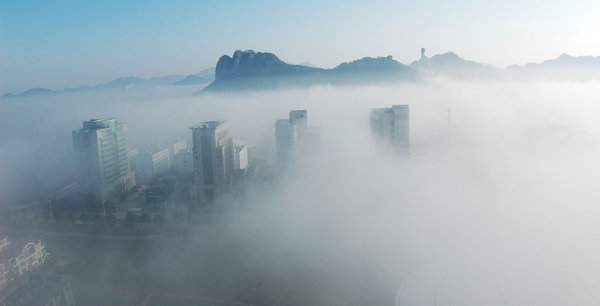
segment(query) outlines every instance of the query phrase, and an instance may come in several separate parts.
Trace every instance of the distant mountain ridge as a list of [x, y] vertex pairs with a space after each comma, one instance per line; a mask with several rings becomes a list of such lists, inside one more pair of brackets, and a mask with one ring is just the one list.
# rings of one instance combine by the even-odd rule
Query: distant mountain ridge
[[103, 84], [58, 90], [53, 90], [42, 88], [33, 88], [19, 94], [4, 94], [2, 98], [45, 95], [59, 93], [111, 89], [124, 89], [133, 86], [179, 86], [211, 83], [201, 91], [208, 92], [273, 89], [277, 88], [310, 86], [321, 84], [332, 84], [337, 85], [363, 83], [386, 82], [404, 80], [418, 80], [424, 77], [442, 75], [458, 78], [517, 78], [600, 79], [600, 56], [571, 56], [564, 53], [557, 58], [537, 63], [529, 63], [521, 66], [515, 65], [502, 69], [464, 59], [452, 52], [435, 55], [430, 58], [425, 55], [425, 49], [421, 49], [421, 58], [406, 66], [390, 57], [366, 57], [350, 62], [342, 63], [331, 69], [318, 68], [308, 64], [295, 65], [286, 63], [272, 53], [249, 50], [243, 51], [237, 49], [232, 56], [224, 55], [219, 59], [215, 68], [209, 68], [193, 75], [171, 75], [146, 79], [137, 77], [129, 77], [119, 78]]
[[8, 93], [1, 96], [2, 99], [9, 98], [35, 96], [51, 94], [77, 92], [81, 92], [98, 90], [117, 89], [126, 89], [132, 86], [164, 86], [187, 85], [203, 84], [212, 82], [214, 78], [214, 68], [212, 67], [203, 70], [196, 74], [188, 75], [177, 75], [177, 74], [160, 77], [155, 77], [146, 79], [144, 78], [129, 76], [131, 77], [123, 77], [115, 79], [106, 83], [100, 84], [93, 86], [84, 86], [73, 88], [67, 87], [61, 90], [52, 90], [44, 88], [34, 88], [18, 94], [14, 94]]
[[564, 53], [555, 59], [546, 60], [540, 63], [528, 63], [522, 66], [516, 65], [509, 66], [507, 69], [532, 68], [544, 68], [577, 69], [600, 69], [600, 56], [572, 56]]

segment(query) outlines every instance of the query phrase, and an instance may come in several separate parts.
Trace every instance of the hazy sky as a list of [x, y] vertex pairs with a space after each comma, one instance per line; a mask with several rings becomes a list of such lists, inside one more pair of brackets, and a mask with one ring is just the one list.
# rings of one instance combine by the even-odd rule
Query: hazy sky
[[99, 83], [123, 76], [149, 77], [170, 74], [189, 74], [214, 65], [220, 56], [241, 48], [272, 52], [289, 63], [309, 62], [317, 66], [328, 67], [365, 56], [392, 56], [406, 64], [418, 58], [420, 47], [426, 47], [429, 55], [453, 51], [466, 58], [500, 67], [557, 57], [562, 53], [577, 55], [600, 55], [600, 42], [597, 38], [600, 28], [600, 1], [579, 1], [568, 4], [564, 1], [377, 1], [109, 1], [0, 1], [0, 93], [21, 91], [33, 87], [44, 87], [54, 89]]

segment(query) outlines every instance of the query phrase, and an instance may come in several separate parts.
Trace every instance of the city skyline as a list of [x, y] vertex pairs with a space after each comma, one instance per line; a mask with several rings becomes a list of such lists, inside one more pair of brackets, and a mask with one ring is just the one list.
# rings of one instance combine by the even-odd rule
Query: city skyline
[[[58, 10], [54, 3], [30, 1], [26, 2], [2, 2], [0, 12], [0, 37], [2, 44], [0, 51], [0, 93], [19, 92], [36, 87], [58, 89], [95, 84], [126, 76], [153, 77], [174, 74], [192, 74], [215, 65], [219, 57], [238, 49], [251, 49], [275, 53], [288, 63], [298, 64], [307, 62], [320, 67], [330, 68], [340, 63], [368, 56], [392, 56], [406, 65], [419, 58], [419, 48], [425, 47], [431, 55], [453, 51], [465, 58], [498, 67], [553, 59], [564, 53], [576, 56], [600, 55], [600, 43], [593, 38], [600, 25], [594, 15], [600, 4], [590, 1], [566, 8], [558, 1], [541, 3], [509, 1], [478, 4], [462, 1], [449, 4], [438, 1], [406, 4], [382, 1], [375, 5], [352, 2], [329, 1], [324, 3], [313, 2], [281, 5], [275, 2], [263, 1], [250, 3], [174, 2], [165, 3], [103, 2], [98, 4], [65, 2]], [[252, 22], [252, 27], [243, 26]]]
[[600, 246], [595, 242], [600, 231], [600, 197], [597, 186], [600, 181], [600, 79], [599, 2], [586, 0], [571, 5], [558, 1], [514, 0], [481, 2], [428, 0], [418, 2], [338, 0], [287, 2], [264, 0], [240, 2], [199, 0], [78, 2], [73, 0], [0, 2], [0, 305], [58, 304], [155, 305], [465, 305], [596, 305], [600, 299]]

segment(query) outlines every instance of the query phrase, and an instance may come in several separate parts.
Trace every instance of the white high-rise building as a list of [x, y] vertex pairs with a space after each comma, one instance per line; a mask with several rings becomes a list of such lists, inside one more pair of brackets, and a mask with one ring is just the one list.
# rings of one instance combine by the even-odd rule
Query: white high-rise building
[[277, 161], [281, 163], [290, 161], [291, 157], [296, 141], [297, 137], [296, 126], [292, 125], [288, 119], [282, 119], [276, 121], [276, 141], [277, 157]]
[[191, 128], [193, 133], [193, 153], [194, 175], [194, 184], [191, 189], [191, 198], [198, 203], [207, 203], [212, 201], [220, 194], [228, 190], [233, 181], [235, 165], [235, 150], [232, 139], [228, 135], [229, 129], [227, 124], [223, 121], [209, 121], [197, 125]]
[[174, 163], [175, 157], [175, 155], [179, 152], [188, 148], [188, 146], [186, 140], [180, 140], [172, 142], [168, 143], [168, 147], [170, 154], [170, 159], [171, 163]]
[[135, 177], [130, 168], [127, 141], [127, 132], [125, 124], [119, 122], [115, 119], [94, 119], [83, 122], [83, 128], [72, 132], [76, 166], [79, 186], [82, 192], [93, 194], [98, 200], [103, 201], [115, 197], [120, 193], [131, 189], [135, 184]]
[[245, 145], [235, 145], [235, 169], [237, 170], [244, 171], [248, 169], [249, 168], [248, 155], [248, 147]]
[[192, 173], [194, 169], [193, 166], [193, 155], [192, 151], [188, 149], [184, 149], [175, 154], [174, 165], [174, 169], [176, 173], [181, 174], [187, 174]]
[[169, 169], [171, 164], [170, 157], [170, 148], [163, 148], [162, 150], [152, 151], [146, 151], [139, 153], [134, 159], [134, 165], [136, 180], [137, 184], [147, 184], [157, 175], [167, 172]]
[[283, 163], [288, 162], [292, 159], [292, 155], [299, 139], [301, 139], [305, 133], [307, 126], [307, 110], [292, 110], [289, 114], [289, 119], [285, 119], [277, 120], [276, 125], [276, 137], [277, 159], [279, 163]]
[[408, 105], [394, 105], [390, 108], [380, 108], [372, 109], [370, 117], [370, 123], [373, 133], [392, 145], [396, 152], [403, 155], [409, 155], [410, 134], [409, 107]]

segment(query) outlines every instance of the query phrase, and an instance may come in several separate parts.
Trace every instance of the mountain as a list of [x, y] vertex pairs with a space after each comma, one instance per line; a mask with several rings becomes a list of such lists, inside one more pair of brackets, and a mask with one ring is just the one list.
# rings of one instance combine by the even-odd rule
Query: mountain
[[600, 78], [600, 56], [573, 56], [566, 54], [561, 54], [558, 58], [544, 61], [540, 63], [528, 63], [521, 66], [517, 65], [513, 65], [506, 68], [507, 75], [519, 78], [536, 78], [581, 80], [596, 79]]
[[430, 58], [425, 55], [425, 49], [421, 48], [421, 58], [418, 60], [410, 64], [410, 67], [414, 69], [422, 75], [443, 75], [462, 78], [477, 78], [493, 76], [498, 73], [498, 69], [479, 63], [472, 61], [463, 59], [452, 51], [442, 54], [435, 55]]
[[367, 57], [348, 63], [343, 63], [332, 69], [327, 69], [289, 64], [281, 60], [275, 54], [264, 52], [256, 52], [252, 50], [236, 50], [232, 57], [225, 55], [221, 57], [217, 63], [215, 71], [215, 80], [202, 91], [230, 91], [272, 89], [288, 87], [300, 87], [321, 84], [337, 84], [375, 82], [398, 79], [416, 79], [416, 75], [411, 68], [396, 61], [390, 56], [377, 58]]
[[49, 89], [43, 88], [33, 88], [19, 94], [14, 94], [8, 93], [1, 96], [1, 98], [9, 98], [23, 96], [35, 96], [51, 94], [59, 93], [59, 91], [54, 91]]
[[188, 75], [184, 78], [173, 83], [171, 84], [174, 85], [180, 86], [185, 85], [192, 85], [209, 83], [215, 80], [215, 67], [210, 67], [196, 74], [190, 75]]
[[196, 74], [186, 75], [171, 75], [146, 79], [137, 77], [127, 77], [119, 78], [103, 84], [73, 88], [68, 87], [58, 91], [42, 88], [34, 88], [18, 94], [4, 94], [1, 98], [9, 98], [44, 95], [56, 93], [125, 89], [138, 86], [176, 86], [210, 84], [201, 91], [231, 91], [272, 89], [290, 87], [303, 87], [322, 84], [333, 84], [337, 85], [367, 83], [376, 83], [406, 80], [417, 80], [423, 77], [440, 75], [457, 78], [473, 79], [505, 77], [526, 78], [579, 79], [600, 79], [600, 56], [571, 56], [563, 53], [558, 58], [544, 61], [540, 63], [530, 63], [520, 66], [514, 65], [501, 70], [487, 65], [464, 59], [453, 52], [435, 55], [430, 58], [425, 55], [425, 49], [421, 49], [421, 58], [407, 66], [395, 60], [391, 56], [383, 57], [366, 57], [350, 62], [342, 63], [331, 69], [318, 68], [306, 63], [299, 65], [288, 64], [272, 53], [236, 50], [232, 56], [224, 55], [218, 61], [216, 67], [203, 70]]
[[523, 66], [514, 65], [507, 68], [509, 69], [517, 69], [521, 68], [538, 69], [600, 69], [600, 56], [573, 56], [566, 54], [561, 54], [558, 58], [544, 61], [540, 63], [528, 63]]
[[214, 78], [212, 76], [214, 72], [213, 68], [202, 70], [202, 71], [195, 75], [180, 75], [176, 74], [159, 77], [148, 78], [148, 79], [130, 76], [115, 79], [106, 83], [100, 84], [93, 86], [85, 86], [73, 88], [67, 87], [62, 90], [53, 90], [42, 88], [34, 88], [18, 94], [14, 94], [8, 93], [1, 96], [2, 99], [40, 95], [44, 95], [56, 93], [62, 93], [81, 92], [99, 90], [121, 90], [137, 86], [151, 87], [156, 86], [187, 85], [207, 83], [211, 82]]

